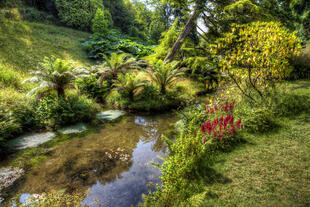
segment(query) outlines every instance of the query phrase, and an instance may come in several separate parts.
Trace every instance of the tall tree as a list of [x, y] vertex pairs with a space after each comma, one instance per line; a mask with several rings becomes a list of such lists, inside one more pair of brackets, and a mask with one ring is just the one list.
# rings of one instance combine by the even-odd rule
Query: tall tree
[[173, 60], [177, 52], [178, 52], [187, 36], [188, 36], [195, 26], [196, 24], [196, 22], [200, 14], [203, 10], [207, 1], [208, 0], [197, 0], [188, 2], [184, 0], [179, 0], [175, 3], [183, 4], [187, 5], [185, 4], [192, 2], [194, 3], [194, 9], [184, 28], [182, 32], [173, 46], [166, 56], [164, 61], [167, 62], [169, 62]]

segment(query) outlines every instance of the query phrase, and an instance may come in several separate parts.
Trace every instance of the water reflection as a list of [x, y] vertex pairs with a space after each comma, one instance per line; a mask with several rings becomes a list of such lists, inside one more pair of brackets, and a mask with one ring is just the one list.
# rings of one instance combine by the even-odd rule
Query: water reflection
[[150, 182], [159, 183], [159, 178], [160, 174], [159, 170], [154, 167], [150, 164], [151, 161], [156, 162], [162, 161], [155, 156], [163, 153], [156, 152], [152, 151], [152, 143], [144, 143], [141, 139], [138, 143], [136, 148], [133, 153], [133, 164], [128, 172], [122, 173], [120, 178], [113, 182], [104, 185], [104, 184], [98, 182], [90, 188], [90, 194], [85, 198], [84, 203], [90, 206], [98, 206], [98, 202], [103, 206], [112, 207], [116, 206], [123, 207], [121, 206], [127, 207], [133, 204], [137, 204], [141, 199], [142, 193], [146, 193], [148, 190], [147, 184]]
[[83, 202], [91, 206], [106, 206], [110, 207], [115, 206], [120, 207], [125, 206], [136, 205], [141, 199], [141, 195], [148, 192], [148, 182], [159, 183], [159, 179], [160, 171], [149, 163], [152, 162], [160, 162], [157, 156], [164, 156], [162, 142], [160, 138], [162, 133], [168, 129], [170, 123], [175, 121], [175, 117], [170, 115], [150, 116], [130, 116], [117, 123], [105, 127], [96, 133], [80, 139], [73, 139], [68, 142], [57, 147], [49, 152], [49, 158], [38, 168], [27, 174], [23, 183], [19, 186], [18, 193], [26, 193], [37, 194], [48, 191], [65, 189], [69, 192], [75, 192], [84, 193], [90, 191]]

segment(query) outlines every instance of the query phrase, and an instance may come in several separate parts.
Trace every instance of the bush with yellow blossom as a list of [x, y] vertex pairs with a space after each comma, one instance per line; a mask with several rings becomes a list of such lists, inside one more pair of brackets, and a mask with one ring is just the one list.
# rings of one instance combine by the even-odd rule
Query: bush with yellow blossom
[[257, 103], [256, 96], [264, 99], [269, 89], [278, 81], [288, 77], [292, 69], [289, 63], [289, 59], [293, 56], [299, 53], [301, 48], [300, 41], [297, 37], [295, 32], [292, 33], [279, 23], [273, 22], [254, 22], [254, 23], [242, 25], [234, 25], [229, 33], [224, 34], [223, 37], [217, 40], [216, 45], [213, 50], [214, 54], [219, 58], [219, 62], [222, 74], [232, 81], [243, 94]]

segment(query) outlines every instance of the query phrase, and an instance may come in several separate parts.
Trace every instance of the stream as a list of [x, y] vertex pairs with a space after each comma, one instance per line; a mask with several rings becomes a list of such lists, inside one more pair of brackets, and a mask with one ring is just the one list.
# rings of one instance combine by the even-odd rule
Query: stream
[[34, 194], [40, 194], [44, 192], [56, 191], [65, 189], [67, 193], [88, 193], [82, 202], [92, 207], [98, 206], [107, 207], [122, 207], [135, 206], [142, 201], [142, 194], [147, 194], [150, 188], [154, 189], [155, 184], [160, 184], [160, 170], [153, 166], [151, 162], [162, 163], [158, 156], [164, 156], [166, 150], [161, 139], [161, 134], [170, 128], [170, 123], [177, 121], [177, 117], [172, 114], [161, 114], [159, 115], [145, 116], [129, 115], [124, 117], [118, 122], [101, 126], [92, 134], [76, 139], [71, 139], [51, 149], [48, 154], [48, 158], [43, 161], [38, 167], [33, 170], [26, 172], [25, 176], [14, 189], [14, 194], [21, 194], [20, 201], [24, 202], [29, 195]]

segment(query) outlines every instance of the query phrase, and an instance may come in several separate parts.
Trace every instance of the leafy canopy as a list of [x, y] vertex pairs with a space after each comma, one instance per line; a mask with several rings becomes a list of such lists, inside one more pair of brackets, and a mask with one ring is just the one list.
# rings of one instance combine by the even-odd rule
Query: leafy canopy
[[273, 22], [254, 22], [254, 23], [242, 25], [235, 25], [230, 33], [226, 33], [223, 38], [217, 39], [217, 47], [214, 51], [219, 58], [222, 72], [232, 80], [245, 95], [252, 99], [251, 91], [247, 91], [247, 89], [252, 89], [262, 97], [264, 97], [264, 93], [276, 81], [286, 78], [290, 75], [291, 69], [289, 61], [293, 54], [297, 55], [301, 47], [295, 31], [293, 34], [279, 23]]

